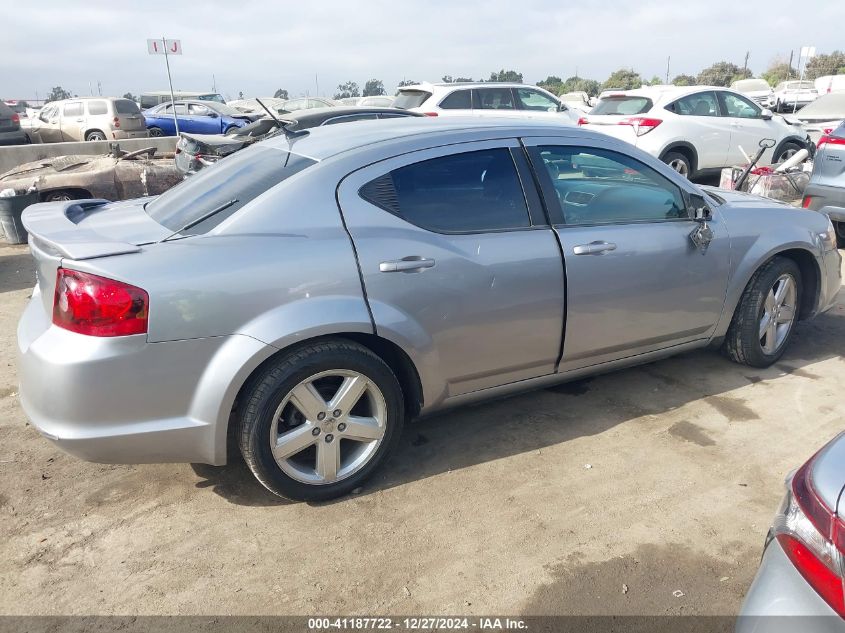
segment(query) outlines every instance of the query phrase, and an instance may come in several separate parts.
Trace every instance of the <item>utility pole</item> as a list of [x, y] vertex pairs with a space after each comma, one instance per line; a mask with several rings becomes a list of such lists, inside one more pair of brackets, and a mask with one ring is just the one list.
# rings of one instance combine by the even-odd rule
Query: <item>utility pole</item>
[[[789, 62], [788, 66], [789, 70], [789, 74], [791, 74], [793, 59], [794, 53], [791, 49], [790, 54]], [[786, 79], [790, 79], [789, 75]]]
[[666, 82], [667, 86], [669, 84], [670, 68], [670, 64], [671, 56], [667, 56], [666, 80]]
[[213, 81], [212, 93], [213, 92], [217, 93], [216, 86], [216, 78], [215, 74], [212, 75]]
[[316, 90], [315, 92], [315, 96], [319, 97], [320, 96], [319, 87], [318, 75], [319, 74], [315, 73], [315, 86]]
[[100, 81], [98, 80], [97, 84], [98, 86], [98, 95], [101, 96], [102, 96], [102, 86]]
[[750, 51], [747, 51], [745, 57], [743, 71], [743, 77], [744, 79], [747, 72], [749, 56], [750, 56]]

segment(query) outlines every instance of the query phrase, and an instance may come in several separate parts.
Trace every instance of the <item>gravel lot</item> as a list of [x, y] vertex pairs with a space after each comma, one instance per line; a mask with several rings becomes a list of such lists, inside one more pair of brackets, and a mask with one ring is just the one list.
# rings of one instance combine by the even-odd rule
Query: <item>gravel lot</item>
[[734, 614], [753, 576], [767, 528], [782, 493], [782, 477], [843, 428], [845, 294], [833, 311], [799, 327], [785, 358], [775, 367], [763, 371], [737, 366], [711, 352], [695, 353], [589, 380], [448, 413], [408, 426], [397, 455], [360, 494], [324, 505], [290, 504], [276, 499], [254, 482], [241, 461], [225, 467], [190, 465], [113, 466], [84, 463], [59, 452], [27, 423], [16, 398], [15, 327], [35, 279], [27, 248], [0, 246], [0, 614], [323, 614]]

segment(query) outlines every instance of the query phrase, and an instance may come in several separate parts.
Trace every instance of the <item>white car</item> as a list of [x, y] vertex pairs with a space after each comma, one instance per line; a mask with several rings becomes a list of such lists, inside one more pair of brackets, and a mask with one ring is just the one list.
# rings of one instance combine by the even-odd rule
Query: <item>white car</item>
[[430, 116], [460, 115], [465, 116], [527, 117], [559, 122], [566, 125], [575, 125], [579, 119], [580, 113], [567, 106], [551, 93], [538, 87], [516, 83], [423, 83], [398, 88], [393, 107], [420, 112]]
[[777, 85], [774, 90], [774, 109], [779, 112], [786, 111], [790, 112], [806, 105], [815, 100], [819, 94], [813, 81], [785, 81]]
[[763, 108], [771, 108], [774, 103], [774, 92], [772, 88], [765, 79], [752, 78], [734, 81], [729, 88], [750, 98]]
[[754, 155], [758, 150], [760, 141], [765, 138], [775, 140], [774, 148], [762, 154], [760, 165], [782, 162], [801, 149], [812, 147], [812, 143], [798, 121], [792, 122], [761, 107], [745, 96], [724, 88], [703, 86], [658, 88], [652, 87], [606, 94], [588, 114], [580, 119], [579, 125], [626, 141], [662, 160], [683, 175], [690, 177], [718, 171], [723, 167], [747, 163], [744, 153]]

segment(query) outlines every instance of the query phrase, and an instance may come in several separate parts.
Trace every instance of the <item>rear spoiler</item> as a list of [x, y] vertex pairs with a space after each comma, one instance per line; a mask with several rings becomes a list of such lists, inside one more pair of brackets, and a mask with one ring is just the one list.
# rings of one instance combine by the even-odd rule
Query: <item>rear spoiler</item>
[[89, 229], [80, 228], [78, 224], [90, 211], [111, 202], [103, 199], [92, 199], [33, 204], [25, 209], [22, 216], [22, 222], [30, 236], [30, 241], [41, 248], [75, 260], [81, 260], [111, 255], [139, 252], [142, 248], [134, 244], [111, 239]]

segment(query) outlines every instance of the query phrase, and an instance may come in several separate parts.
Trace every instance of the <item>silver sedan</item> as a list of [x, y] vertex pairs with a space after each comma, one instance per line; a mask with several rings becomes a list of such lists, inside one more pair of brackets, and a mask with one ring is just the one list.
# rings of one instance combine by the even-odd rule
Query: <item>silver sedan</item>
[[827, 216], [742, 194], [699, 188], [640, 150], [601, 134], [530, 121], [449, 118], [366, 122], [284, 134], [236, 153], [158, 197], [117, 203], [94, 200], [33, 205], [24, 214], [39, 281], [18, 329], [22, 405], [35, 426], [65, 450], [84, 459], [107, 462], [183, 461], [225, 464], [228, 442], [236, 443], [256, 478], [272, 492], [293, 499], [320, 500], [342, 495], [361, 485], [393, 450], [405, 420], [453, 406], [544, 386], [712, 345], [736, 362], [763, 367], [780, 358], [799, 321], [829, 308], [840, 285], [840, 258]]

